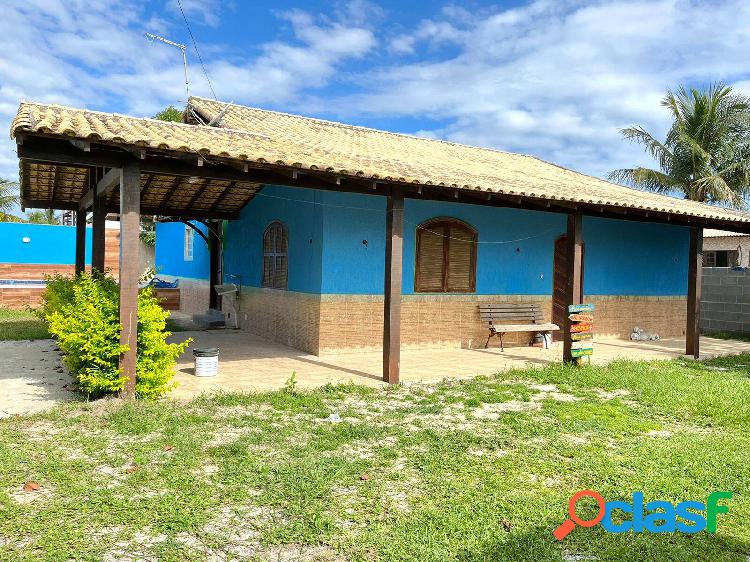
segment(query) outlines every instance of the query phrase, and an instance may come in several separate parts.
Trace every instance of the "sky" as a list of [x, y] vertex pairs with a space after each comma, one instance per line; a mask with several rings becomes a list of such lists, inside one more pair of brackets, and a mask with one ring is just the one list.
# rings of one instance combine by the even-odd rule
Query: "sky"
[[[529, 154], [600, 178], [616, 168], [653, 164], [640, 148], [621, 139], [618, 129], [637, 123], [661, 138], [669, 125], [669, 115], [659, 104], [667, 89], [721, 81], [750, 94], [750, 70], [746, 52], [750, 41], [750, 3], [745, 0], [707, 1], [558, 1], [508, 2], [416, 0], [252, 1], [180, 0], [212, 85], [207, 82], [176, 0], [141, 2], [105, 0], [3, 0], [0, 36], [0, 122], [7, 131], [22, 99], [149, 117], [166, 105], [184, 106], [186, 96], [180, 51], [145, 38], [148, 31], [188, 45], [190, 93], [246, 105], [324, 118], [393, 131]], [[16, 179], [19, 173], [14, 143], [5, 135], [0, 141], [0, 177]]]

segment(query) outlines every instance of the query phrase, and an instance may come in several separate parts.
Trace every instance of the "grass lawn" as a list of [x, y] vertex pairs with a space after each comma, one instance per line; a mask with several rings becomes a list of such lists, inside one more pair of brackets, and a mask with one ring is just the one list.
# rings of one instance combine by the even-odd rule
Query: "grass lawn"
[[22, 340], [45, 339], [50, 337], [45, 322], [38, 318], [33, 311], [25, 310], [13, 310], [0, 308], [0, 341], [11, 340]]
[[[386, 389], [340, 386], [304, 393], [293, 388], [273, 393], [203, 397], [190, 402], [122, 403], [115, 400], [69, 404], [41, 415], [0, 420], [0, 560], [229, 560], [486, 561], [515, 560], [746, 560], [750, 552], [750, 355], [708, 362], [615, 363], [606, 368], [551, 368], [524, 370], [468, 381]], [[550, 534], [565, 519], [568, 497], [585, 487], [597, 490], [608, 500], [629, 499], [633, 491], [644, 491], [646, 500], [705, 501], [710, 491], [733, 491], [728, 514], [719, 515], [717, 534], [608, 534], [600, 527], [578, 528], [560, 544]], [[579, 515], [592, 517], [591, 505], [579, 503]], [[41, 488], [27, 493], [22, 488], [31, 479]], [[328, 418], [338, 412], [340, 423]]]

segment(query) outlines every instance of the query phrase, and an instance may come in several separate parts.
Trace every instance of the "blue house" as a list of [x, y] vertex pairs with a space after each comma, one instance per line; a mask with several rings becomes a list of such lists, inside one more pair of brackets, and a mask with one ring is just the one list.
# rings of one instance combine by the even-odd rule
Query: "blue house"
[[[227, 222], [224, 246], [224, 276], [242, 284], [239, 325], [262, 336], [311, 353], [379, 348], [383, 322], [383, 281], [385, 273], [385, 199], [374, 195], [340, 193], [283, 186], [266, 186], [242, 211], [238, 220]], [[405, 345], [483, 347], [488, 329], [479, 321], [479, 302], [539, 302], [547, 317], [562, 326], [563, 318], [553, 316], [552, 306], [555, 281], [555, 249], [566, 232], [566, 217], [560, 214], [466, 204], [408, 199], [404, 208], [401, 342]], [[635, 325], [664, 336], [685, 335], [689, 234], [687, 227], [583, 216], [584, 262], [584, 295], [597, 306], [596, 334], [628, 336]], [[208, 249], [199, 237], [188, 243], [194, 230], [178, 222], [157, 225], [156, 263], [162, 277], [181, 278], [183, 300], [200, 312], [208, 307]], [[458, 252], [450, 252], [444, 261], [444, 244], [458, 241]]]
[[[236, 308], [230, 307], [242, 328], [309, 353], [383, 349], [385, 381], [397, 381], [400, 346], [486, 346], [488, 327], [479, 312], [485, 306], [535, 308], [544, 322], [558, 325], [567, 361], [574, 347], [567, 307], [584, 302], [595, 304], [595, 334], [626, 337], [635, 326], [666, 336], [684, 336], [687, 354], [699, 355], [700, 280], [703, 228], [750, 232], [750, 214], [627, 188], [556, 166], [534, 157], [409, 136], [191, 97], [182, 124], [24, 102], [10, 129], [18, 140], [22, 199], [30, 205], [84, 211], [93, 203], [94, 214], [120, 210], [122, 223], [121, 302], [129, 303], [120, 318], [131, 325], [137, 318], [134, 304], [139, 214], [168, 218], [157, 227], [156, 267], [160, 276], [181, 278], [183, 308], [203, 313], [216, 283], [233, 282], [240, 287]], [[135, 355], [127, 353], [122, 365], [130, 380], [134, 378]], [[527, 345], [536, 330], [515, 333], [517, 343]], [[123, 330], [123, 342], [132, 337], [132, 331]]]

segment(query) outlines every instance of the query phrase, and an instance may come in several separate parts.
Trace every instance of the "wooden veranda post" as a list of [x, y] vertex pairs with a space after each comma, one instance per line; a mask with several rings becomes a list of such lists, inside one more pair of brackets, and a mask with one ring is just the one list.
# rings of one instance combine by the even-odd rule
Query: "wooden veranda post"
[[[105, 197], [96, 195], [97, 178], [91, 184], [94, 194], [92, 206], [93, 215], [92, 222], [92, 273], [94, 269], [100, 272], [104, 272], [105, 256], [105, 222], [106, 216]], [[91, 174], [96, 178], [97, 174]]]
[[399, 383], [400, 359], [400, 316], [402, 281], [403, 214], [404, 204], [403, 192], [397, 188], [393, 188], [387, 199], [384, 299], [383, 365], [383, 381], [393, 384]]
[[129, 348], [120, 358], [122, 373], [127, 379], [121, 395], [125, 397], [131, 397], [135, 394], [137, 343], [137, 326], [138, 318], [137, 311], [139, 268], [140, 200], [140, 170], [138, 162], [127, 162], [123, 168], [120, 180], [120, 259], [119, 263], [120, 305], [120, 322], [122, 326], [120, 342]]
[[86, 242], [86, 216], [87, 214], [85, 210], [78, 210], [76, 213], [76, 235], [75, 258], [75, 274], [77, 275], [85, 270]]
[[686, 331], [686, 354], [698, 359], [700, 354], [700, 306], [702, 279], [703, 231], [701, 227], [693, 226], [690, 230], [690, 240], [688, 274], [687, 316]]
[[582, 259], [583, 255], [582, 224], [582, 215], [578, 213], [572, 213], [568, 215], [567, 227], [566, 258], [567, 270], [566, 275], [565, 318], [563, 326], [563, 361], [570, 364], [573, 360], [572, 349], [571, 323], [567, 309], [568, 305], [581, 304], [583, 299], [582, 282]]

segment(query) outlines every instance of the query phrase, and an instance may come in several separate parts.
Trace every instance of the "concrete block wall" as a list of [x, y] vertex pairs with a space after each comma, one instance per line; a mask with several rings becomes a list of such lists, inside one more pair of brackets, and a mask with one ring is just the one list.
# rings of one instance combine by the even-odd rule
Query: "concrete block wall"
[[703, 268], [701, 304], [701, 328], [702, 332], [719, 331], [725, 331], [750, 334], [750, 272], [738, 271], [727, 268]]

